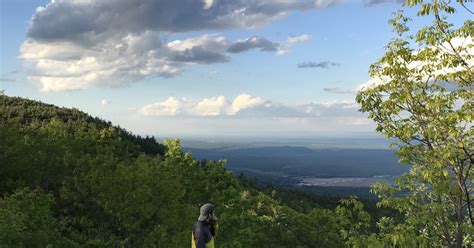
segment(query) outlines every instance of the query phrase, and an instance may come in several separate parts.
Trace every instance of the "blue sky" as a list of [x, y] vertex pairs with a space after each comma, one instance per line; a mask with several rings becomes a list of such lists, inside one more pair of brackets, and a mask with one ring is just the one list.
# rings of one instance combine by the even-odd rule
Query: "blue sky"
[[192, 136], [340, 136], [372, 133], [373, 125], [354, 105], [355, 89], [369, 79], [367, 72], [370, 64], [384, 54], [384, 46], [392, 36], [387, 22], [392, 12], [402, 7], [397, 1], [370, 1], [383, 3], [367, 5], [362, 1], [306, 0], [258, 1], [198, 0], [160, 1], [161, 5], [145, 0], [135, 1], [136, 6], [125, 6], [122, 1], [105, 0], [95, 4], [90, 1], [61, 1], [1, 0], [0, 88], [8, 95], [25, 97], [63, 106], [74, 107], [113, 122], [140, 134], [183, 137]]

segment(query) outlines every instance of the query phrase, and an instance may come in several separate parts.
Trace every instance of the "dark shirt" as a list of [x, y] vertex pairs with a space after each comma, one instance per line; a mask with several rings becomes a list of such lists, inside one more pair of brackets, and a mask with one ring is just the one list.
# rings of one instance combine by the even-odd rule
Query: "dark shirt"
[[205, 248], [207, 242], [208, 243], [213, 237], [214, 231], [212, 225], [205, 221], [197, 221], [193, 226], [193, 231], [194, 239], [196, 246], [196, 248]]

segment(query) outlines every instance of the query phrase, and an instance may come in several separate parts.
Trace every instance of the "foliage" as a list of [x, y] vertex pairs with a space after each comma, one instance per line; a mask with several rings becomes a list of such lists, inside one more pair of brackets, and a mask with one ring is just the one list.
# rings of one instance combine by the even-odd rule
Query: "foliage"
[[61, 236], [61, 226], [59, 222], [53, 215], [52, 207], [54, 204], [54, 198], [51, 194], [47, 194], [38, 190], [33, 191], [25, 188], [17, 190], [14, 194], [8, 196], [0, 200], [0, 240], [3, 247], [46, 247], [49, 245], [60, 247], [61, 246], [75, 246], [75, 244]]
[[408, 0], [406, 5], [419, 8], [418, 15], [430, 17], [434, 20], [431, 25], [412, 33], [409, 26], [411, 19], [405, 16], [403, 12], [397, 12], [391, 21], [397, 36], [387, 46], [386, 54], [370, 68], [371, 77], [380, 82], [359, 92], [357, 100], [361, 105], [361, 110], [369, 113], [369, 117], [377, 123], [377, 130], [390, 138], [397, 138], [398, 142], [394, 144], [397, 148], [400, 161], [411, 165], [410, 171], [398, 180], [395, 187], [381, 183], [372, 189], [383, 199], [379, 206], [392, 207], [405, 215], [405, 220], [401, 223], [393, 223], [388, 219], [381, 219], [380, 226], [391, 229], [384, 237], [390, 237], [395, 245], [403, 241], [403, 246], [450, 247], [473, 246], [474, 220], [472, 207], [473, 201], [472, 197], [473, 187], [474, 131], [472, 127], [474, 93], [472, 89], [474, 80], [473, 53], [474, 21], [467, 19], [459, 28], [449, 22], [449, 16], [458, 11], [466, 11], [466, 6], [462, 2]]
[[[315, 203], [313, 209], [305, 202], [306, 211], [299, 212], [263, 193], [256, 188], [244, 183], [225, 169], [225, 161], [199, 161], [194, 159], [190, 153], [183, 153], [178, 140], [167, 140], [165, 154], [149, 154], [132, 140], [125, 139], [120, 128], [98, 125], [94, 119], [71, 118], [59, 113], [68, 113], [78, 116], [86, 116], [82, 113], [21, 99], [1, 96], [0, 127], [0, 177], [0, 225], [1, 229], [0, 242], [2, 246], [44, 246], [139, 247], [181, 247], [189, 245], [191, 226], [199, 214], [199, 206], [207, 202], [215, 203], [220, 218], [216, 242], [219, 247], [265, 247], [270, 245], [280, 247], [310, 247], [316, 244], [321, 247], [343, 246], [334, 210], [319, 208]], [[304, 207], [292, 204], [297, 209]]]
[[[67, 124], [71, 130], [89, 128], [104, 129], [112, 126], [111, 123], [86, 114], [76, 109], [70, 109], [21, 98], [17, 97], [7, 97], [4, 95], [0, 94], [0, 118], [9, 122], [14, 122], [26, 125], [33, 123], [40, 124], [51, 121], [50, 120], [55, 118]], [[157, 143], [153, 137], [142, 137], [135, 135], [120, 127], [113, 127], [120, 138], [139, 146], [141, 150], [147, 154], [154, 155], [159, 154], [163, 155], [165, 151], [165, 147], [161, 144]]]

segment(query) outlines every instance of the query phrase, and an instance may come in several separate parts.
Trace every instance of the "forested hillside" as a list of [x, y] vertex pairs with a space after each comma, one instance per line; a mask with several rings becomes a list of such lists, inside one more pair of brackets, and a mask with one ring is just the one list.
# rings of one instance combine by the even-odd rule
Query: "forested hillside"
[[[0, 194], [0, 243], [2, 247], [46, 247], [49, 243], [55, 247], [83, 246], [94, 247], [184, 247], [190, 245], [190, 229], [199, 212], [199, 206], [207, 201], [217, 205], [217, 213], [220, 218], [216, 244], [220, 247], [337, 247], [344, 246], [354, 229], [368, 232], [372, 227], [368, 214], [361, 209], [362, 205], [355, 201], [347, 201], [337, 208], [313, 208], [319, 204], [296, 197], [289, 200], [287, 193], [284, 201], [294, 204], [291, 208], [271, 197], [277, 195], [277, 190], [265, 193], [254, 188], [250, 182], [240, 180], [225, 170], [224, 161], [202, 163], [192, 158], [191, 154], [182, 154], [178, 140], [168, 140], [166, 152], [151, 138], [144, 139], [133, 135], [124, 130], [74, 109], [67, 109], [20, 98], [0, 96]], [[349, 214], [357, 218], [347, 218]]]
[[352, 198], [342, 200], [258, 185], [251, 181], [234, 176], [225, 169], [225, 161], [199, 161], [194, 159], [190, 153], [182, 153], [178, 140], [166, 140], [166, 149], [151, 138], [142, 138], [77, 110], [61, 108], [34, 101], [1, 95], [0, 100], [0, 247], [185, 247], [190, 245], [191, 226], [199, 214], [199, 206], [207, 202], [214, 202], [219, 220], [216, 242], [217, 247], [430, 247], [438, 245], [438, 240], [423, 231], [426, 226], [422, 223], [405, 223], [407, 217], [387, 209], [375, 208], [373, 204], [367, 209], [359, 200]]
[[[76, 127], [93, 126], [98, 129], [103, 129], [112, 126], [110, 122], [88, 115], [76, 109], [61, 108], [53, 105], [16, 97], [9, 97], [2, 100], [2, 105], [6, 106], [0, 110], [0, 117], [5, 120], [13, 121], [19, 124], [28, 125], [34, 122], [39, 123], [45, 123], [50, 122], [52, 118], [58, 119], [69, 126]], [[114, 127], [119, 137], [140, 146], [140, 149], [147, 154], [153, 155], [156, 154], [164, 154], [165, 148], [162, 144], [157, 143], [153, 137], [142, 137], [135, 135], [120, 127]]]

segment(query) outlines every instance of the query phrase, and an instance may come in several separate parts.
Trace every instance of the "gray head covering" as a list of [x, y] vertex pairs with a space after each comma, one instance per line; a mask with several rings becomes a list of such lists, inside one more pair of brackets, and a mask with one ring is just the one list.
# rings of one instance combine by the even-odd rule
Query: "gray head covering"
[[[200, 221], [204, 221], [208, 219], [209, 215], [210, 214], [214, 213], [214, 209], [215, 209], [214, 205], [210, 203], [207, 203], [202, 206], [201, 205], [200, 211], [200, 215], [198, 219]], [[211, 220], [217, 220], [217, 219], [214, 214], [213, 216], [212, 214]]]

